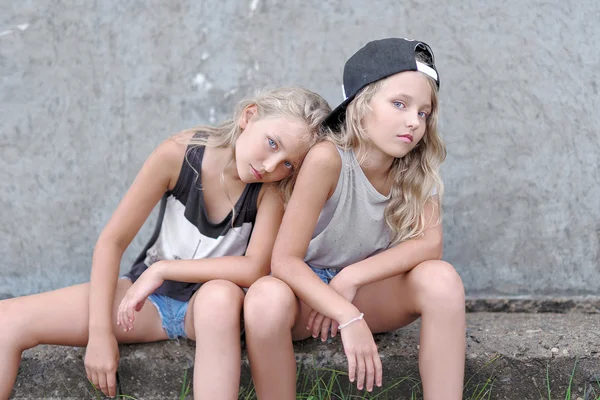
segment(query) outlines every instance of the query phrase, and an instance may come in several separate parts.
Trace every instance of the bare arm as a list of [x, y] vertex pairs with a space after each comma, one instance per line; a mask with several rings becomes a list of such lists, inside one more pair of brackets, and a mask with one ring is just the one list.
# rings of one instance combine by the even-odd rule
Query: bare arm
[[165, 191], [174, 186], [178, 178], [186, 146], [167, 139], [149, 157], [141, 169], [133, 183], [100, 235], [94, 251], [89, 289], [89, 325], [88, 340], [85, 358], [86, 375], [91, 382], [109, 396], [115, 396], [116, 380], [116, 370], [118, 365], [119, 353], [116, 339], [113, 331], [112, 312], [119, 266], [123, 253]]
[[[337, 149], [330, 143], [325, 142], [313, 147], [307, 156], [302, 167], [291, 199], [285, 214], [274, 248], [272, 266], [273, 275], [287, 283], [299, 298], [313, 309], [311, 313], [316, 312], [340, 323], [347, 323], [360, 315], [359, 310], [347, 299], [330, 286], [324, 283], [303, 261], [322, 208], [336, 186], [341, 172], [341, 160]], [[342, 330], [342, 340], [347, 358], [349, 378], [352, 383], [358, 375], [357, 388], [362, 389], [363, 381], [374, 382], [381, 387], [382, 373], [381, 362], [370, 329], [364, 320], [359, 319]]]
[[341, 169], [341, 161], [338, 151], [332, 143], [324, 142], [313, 147], [308, 154], [300, 171], [293, 194], [288, 205], [273, 251], [272, 272], [274, 276], [282, 280], [291, 287], [297, 296], [312, 308], [320, 313], [338, 321], [346, 321], [356, 316], [360, 313], [355, 306], [319, 279], [303, 260], [305, 255], [319, 216], [324, 204], [331, 195], [337, 183]]
[[124, 252], [166, 190], [173, 188], [177, 180], [184, 156], [186, 145], [177, 143], [170, 139], [160, 145], [147, 159], [131, 186], [101, 233], [94, 250], [90, 283], [89, 308], [89, 334], [112, 334], [112, 308], [120, 262]]

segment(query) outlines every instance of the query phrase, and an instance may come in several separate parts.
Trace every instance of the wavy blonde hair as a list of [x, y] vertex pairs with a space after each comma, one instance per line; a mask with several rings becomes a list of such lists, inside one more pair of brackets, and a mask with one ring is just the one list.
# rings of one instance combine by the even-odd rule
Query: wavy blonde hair
[[[392, 231], [391, 246], [410, 239], [422, 236], [424, 231], [431, 225], [426, 219], [424, 213], [425, 204], [429, 201], [433, 190], [437, 190], [438, 202], [434, 206], [439, 207], [440, 217], [436, 224], [441, 222], [441, 201], [443, 193], [443, 183], [439, 174], [439, 168], [446, 156], [446, 147], [437, 129], [438, 115], [438, 102], [437, 87], [435, 81], [427, 76], [431, 91], [431, 103], [432, 109], [426, 121], [426, 130], [423, 137], [416, 147], [403, 157], [394, 159], [390, 172], [393, 179], [391, 189], [390, 201], [385, 210], [385, 220]], [[356, 154], [366, 155], [370, 142], [363, 125], [363, 119], [371, 110], [369, 102], [385, 83], [387, 78], [371, 84], [362, 89], [350, 103], [346, 111], [346, 121], [341, 127], [341, 134], [329, 134], [330, 139], [345, 150], [354, 149]], [[359, 163], [363, 162], [366, 157], [360, 157]]]
[[[247, 107], [256, 106], [255, 118], [275, 117], [280, 116], [292, 118], [304, 122], [307, 126], [307, 134], [303, 139], [309, 148], [319, 141], [325, 138], [324, 132], [321, 126], [322, 122], [328, 115], [331, 109], [327, 102], [319, 95], [304, 88], [293, 86], [289, 86], [268, 90], [257, 91], [254, 96], [243, 99], [235, 107], [232, 119], [226, 121], [216, 126], [197, 126], [183, 131], [176, 135], [180, 140], [184, 140], [191, 145], [225, 148], [231, 148], [231, 159], [227, 165], [235, 161], [235, 146], [238, 138], [243, 131], [238, 124]], [[273, 184], [278, 190], [283, 199], [286, 203], [291, 196], [301, 162], [294, 170], [294, 172], [282, 180]], [[223, 185], [223, 171], [220, 178]], [[188, 139], [190, 134], [194, 135]]]

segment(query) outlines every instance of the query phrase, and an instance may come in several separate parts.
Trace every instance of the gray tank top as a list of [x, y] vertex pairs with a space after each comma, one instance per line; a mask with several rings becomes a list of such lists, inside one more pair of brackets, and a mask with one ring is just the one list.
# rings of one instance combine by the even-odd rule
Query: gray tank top
[[374, 255], [388, 248], [391, 237], [391, 232], [385, 221], [384, 212], [390, 198], [381, 194], [373, 187], [364, 174], [352, 150], [345, 151], [338, 148], [342, 162], [342, 166], [336, 189], [333, 194], [326, 202], [319, 218], [305, 257], [305, 262], [314, 268], [329, 268], [340, 269]]

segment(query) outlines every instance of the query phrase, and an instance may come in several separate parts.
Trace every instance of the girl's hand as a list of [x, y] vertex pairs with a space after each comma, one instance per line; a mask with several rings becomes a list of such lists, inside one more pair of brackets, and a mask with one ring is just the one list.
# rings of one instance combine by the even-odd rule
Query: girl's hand
[[372, 392], [374, 382], [380, 388], [382, 384], [382, 366], [378, 351], [371, 332], [365, 320], [362, 319], [351, 323], [345, 327], [340, 331], [341, 337], [348, 363], [348, 370], [350, 383], [357, 379], [357, 388], [362, 391], [366, 381], [366, 387], [367, 391]]
[[164, 281], [158, 272], [154, 265], [143, 272], [133, 285], [127, 291], [119, 306], [117, 313], [117, 325], [121, 326], [125, 332], [133, 329], [133, 325], [135, 318], [135, 312], [139, 312], [142, 308], [148, 296], [154, 292]]
[[[321, 314], [314, 310], [311, 310], [308, 318], [307, 329], [312, 331], [312, 335], [315, 339], [320, 335], [323, 342], [327, 340], [327, 336], [331, 331], [331, 337], [335, 337], [338, 331], [339, 323]], [[351, 304], [359, 288], [351, 282], [344, 273], [343, 269], [330, 281], [329, 286], [335, 290], [339, 294], [345, 298]]]
[[331, 329], [331, 337], [335, 337], [334, 331], [337, 332], [338, 323], [335, 321], [323, 315], [312, 309], [309, 315], [307, 323], [307, 330], [312, 331], [312, 337], [317, 338], [320, 334], [322, 342], [325, 342]]
[[119, 353], [117, 341], [112, 332], [103, 334], [90, 332], [84, 361], [87, 378], [94, 386], [102, 391], [106, 396], [111, 397], [116, 396], [116, 373], [119, 361]]

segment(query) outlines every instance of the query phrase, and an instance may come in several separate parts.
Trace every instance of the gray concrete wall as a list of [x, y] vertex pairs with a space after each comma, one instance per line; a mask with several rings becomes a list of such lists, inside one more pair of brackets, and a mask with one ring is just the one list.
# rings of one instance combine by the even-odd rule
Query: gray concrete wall
[[[213, 123], [228, 117], [233, 104], [252, 89], [292, 83], [320, 92], [334, 105], [341, 100], [341, 73], [345, 59], [369, 40], [391, 35], [423, 39], [433, 46], [441, 76], [441, 128], [450, 152], [442, 170], [446, 184], [445, 257], [457, 267], [471, 296], [557, 295], [597, 294], [600, 290], [600, 123], [599, 78], [600, 8], [595, 0], [421, 1], [357, 1], [309, 0], [298, 2], [273, 0], [131, 1], [0, 0], [0, 298], [47, 290], [88, 280], [94, 241], [147, 156], [157, 144], [174, 132], [201, 123]], [[141, 231], [122, 262], [124, 271], [150, 234], [152, 220]]]

